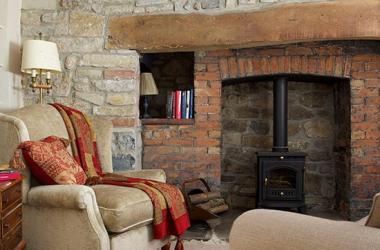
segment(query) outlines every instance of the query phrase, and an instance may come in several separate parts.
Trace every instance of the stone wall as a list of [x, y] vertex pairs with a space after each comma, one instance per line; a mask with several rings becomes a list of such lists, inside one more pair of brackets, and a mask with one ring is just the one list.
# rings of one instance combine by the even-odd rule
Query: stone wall
[[[105, 38], [105, 29], [107, 18], [105, 10], [95, 3], [97, 1], [62, 1], [52, 4], [56, 1], [44, 1], [44, 5], [36, 1], [30, 5], [28, 1], [24, 1], [21, 20], [22, 40], [38, 38], [38, 32], [42, 32], [43, 38], [57, 43], [59, 50], [63, 73], [53, 78], [53, 93], [45, 97], [46, 102], [59, 102], [77, 108], [91, 115], [101, 116], [112, 121], [115, 126], [115, 132], [113, 138], [113, 157], [115, 170], [141, 169], [141, 155], [142, 147], [138, 105], [139, 99], [139, 54], [134, 51], [112, 51], [104, 49]], [[24, 77], [23, 82], [25, 90], [25, 95], [24, 99], [25, 105], [36, 103], [39, 95], [33, 94], [28, 86], [29, 78]]]
[[[141, 169], [141, 155], [142, 145], [140, 137], [139, 107], [139, 56], [135, 51], [117, 50], [105, 50], [106, 32], [106, 27], [109, 17], [113, 15], [132, 15], [179, 12], [180, 13], [210, 11], [220, 11], [251, 8], [262, 8], [273, 4], [284, 2], [274, 0], [256, 1], [246, 0], [242, 1], [234, 0], [23, 0], [22, 4], [21, 31], [22, 39], [37, 39], [39, 31], [43, 33], [43, 39], [52, 41], [58, 44], [63, 70], [63, 74], [53, 79], [54, 86], [52, 95], [45, 98], [49, 102], [55, 101], [72, 106], [92, 115], [100, 115], [112, 120], [117, 128], [117, 133], [114, 137], [114, 159], [117, 164], [116, 169]], [[23, 83], [25, 96], [24, 101], [25, 105], [37, 102], [37, 95], [33, 94], [28, 87], [28, 81], [24, 78]], [[119, 143], [123, 144], [135, 141], [124, 151], [120, 150]]]
[[[222, 137], [222, 189], [228, 198], [231, 205], [236, 207], [255, 208], [257, 177], [257, 167], [256, 152], [271, 151], [272, 146], [273, 124], [273, 91], [271, 82], [249, 82], [245, 83], [222, 86], [222, 124], [223, 128]], [[313, 83], [289, 82], [289, 92], [288, 96], [289, 108], [288, 133], [289, 139], [289, 151], [307, 152], [305, 178], [305, 196], [308, 209], [328, 210], [335, 207], [335, 192], [336, 178], [334, 158], [335, 135], [334, 82], [328, 83]], [[342, 123], [349, 124], [349, 119], [345, 120], [341, 119]], [[343, 117], [343, 112], [338, 114]]]
[[[141, 167], [141, 147], [139, 113], [138, 107], [139, 101], [139, 55], [134, 51], [105, 49], [107, 23], [110, 16], [115, 15], [136, 15], [160, 13], [189, 13], [209, 11], [216, 12], [263, 8], [275, 4], [280, 4], [284, 2], [298, 2], [300, 1], [254, 0], [152, 0], [22, 0], [21, 34], [23, 40], [38, 38], [38, 33], [42, 31], [43, 39], [58, 43], [63, 68], [63, 72], [60, 76], [53, 78], [53, 90], [51, 95], [45, 98], [48, 103], [53, 101], [72, 106], [92, 115], [99, 115], [112, 120], [117, 128], [117, 132], [114, 137], [114, 159], [117, 164], [116, 169], [137, 169]], [[24, 101], [25, 105], [37, 102], [37, 95], [33, 94], [27, 86], [29, 81], [25, 77], [23, 83], [25, 96]]]

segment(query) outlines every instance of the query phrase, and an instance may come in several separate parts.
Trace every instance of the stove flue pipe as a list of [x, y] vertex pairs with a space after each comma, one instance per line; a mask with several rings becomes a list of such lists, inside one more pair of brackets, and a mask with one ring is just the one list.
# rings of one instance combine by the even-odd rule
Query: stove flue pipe
[[288, 152], [288, 92], [288, 83], [286, 77], [281, 77], [274, 80], [273, 87], [273, 111], [274, 109], [273, 118], [273, 152]]

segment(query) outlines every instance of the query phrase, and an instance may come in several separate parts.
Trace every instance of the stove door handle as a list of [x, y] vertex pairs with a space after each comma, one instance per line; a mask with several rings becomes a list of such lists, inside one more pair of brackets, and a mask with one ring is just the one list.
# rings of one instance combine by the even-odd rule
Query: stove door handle
[[265, 177], [264, 184], [266, 187], [268, 184], [268, 177]]

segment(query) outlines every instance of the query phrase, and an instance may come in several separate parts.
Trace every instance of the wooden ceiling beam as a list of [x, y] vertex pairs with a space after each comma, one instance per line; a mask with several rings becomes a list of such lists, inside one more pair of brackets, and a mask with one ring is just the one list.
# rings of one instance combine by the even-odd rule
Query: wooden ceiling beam
[[133, 16], [115, 16], [110, 18], [107, 30], [108, 36], [106, 48], [111, 49], [133, 49], [143, 52], [163, 52], [207, 50], [225, 48], [241, 48], [285, 44], [300, 42], [335, 40], [380, 40], [380, 0], [335, 0], [337, 1], [283, 4], [264, 9], [214, 15], [198, 14], [176, 14]]

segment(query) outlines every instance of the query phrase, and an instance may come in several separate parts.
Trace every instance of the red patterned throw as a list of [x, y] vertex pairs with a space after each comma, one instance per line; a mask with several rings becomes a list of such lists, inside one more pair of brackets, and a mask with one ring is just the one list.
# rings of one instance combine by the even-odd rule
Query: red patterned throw
[[132, 187], [137, 188], [145, 192], [150, 198], [153, 204], [154, 210], [154, 221], [153, 225], [154, 231], [154, 237], [157, 239], [163, 239], [171, 235], [175, 235], [179, 238], [175, 249], [180, 250], [184, 248], [180, 237], [190, 226], [190, 222], [183, 195], [176, 186], [151, 180], [136, 178], [132, 178], [112, 173], [102, 173], [96, 145], [96, 137], [89, 120], [82, 112], [56, 103], [51, 105], [55, 107], [61, 115], [66, 125], [71, 142], [74, 157], [78, 163], [80, 163], [88, 178], [86, 184], [90, 185], [103, 184]]
[[35, 178], [42, 184], [48, 185], [55, 184], [85, 184], [87, 178], [81, 167], [72, 157], [67, 150], [68, 140], [56, 137], [57, 136], [50, 136], [40, 141], [27, 141], [20, 144], [18, 148], [22, 150], [23, 156], [30, 170]]
[[62, 105], [63, 104], [53, 103], [55, 104], [50, 104], [58, 110], [62, 117], [66, 126], [70, 139], [74, 158], [82, 167], [88, 177], [97, 176], [102, 175], [102, 170], [98, 154], [96, 142], [96, 137], [90, 121], [85, 114], [78, 110]]

